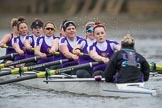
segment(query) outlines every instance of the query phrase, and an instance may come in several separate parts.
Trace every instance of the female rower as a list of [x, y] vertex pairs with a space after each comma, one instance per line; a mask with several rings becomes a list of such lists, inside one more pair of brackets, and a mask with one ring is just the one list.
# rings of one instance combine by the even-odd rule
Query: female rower
[[[17, 27], [18, 19], [16, 18], [12, 18], [11, 23], [12, 33], [7, 34], [3, 36], [3, 37], [0, 41], [0, 47], [2, 48], [6, 46], [8, 46], [8, 48], [6, 48], [6, 52], [5, 55], [17, 52], [12, 48], [12, 42], [13, 38], [18, 36], [18, 32]], [[14, 60], [12, 59], [8, 59], [2, 62], [8, 63]]]
[[115, 51], [120, 50], [121, 47], [120, 46], [118, 42], [112, 40], [108, 40], [106, 39], [106, 35], [105, 26], [103, 24], [99, 23], [97, 25], [96, 23], [93, 29], [93, 31], [96, 41], [91, 47], [90, 45], [90, 50], [89, 54], [91, 58], [95, 61], [99, 61], [97, 62], [101, 61], [105, 63], [104, 64], [100, 64], [93, 67], [93, 75], [91, 76], [96, 77], [98, 74], [101, 78], [101, 76], [104, 77], [104, 74], [103, 73], [107, 63], [109, 62], [109, 58], [112, 56]]
[[122, 47], [121, 51], [116, 52], [112, 57], [109, 62], [104, 72], [105, 74], [105, 78], [106, 82], [126, 83], [140, 82], [147, 81], [148, 81], [149, 77], [149, 74], [150, 70], [149, 65], [145, 58], [141, 55], [135, 51], [134, 47], [135, 41], [134, 43], [134, 38], [128, 34], [125, 36], [124, 36], [122, 41], [121, 42]]
[[65, 33], [63, 27], [64, 23], [69, 20], [64, 19], [66, 20], [63, 20], [62, 24], [60, 26], [60, 37], [65, 37]]
[[[80, 55], [82, 53], [87, 55], [79, 56], [79, 64], [81, 64], [88, 63], [93, 61], [88, 54], [89, 54], [89, 46], [90, 46], [96, 41], [94, 36], [93, 33], [93, 28], [95, 24], [95, 22], [89, 22], [85, 25], [86, 31], [86, 38], [78, 41], [78, 43], [75, 47], [73, 51], [74, 53], [75, 54]], [[82, 78], [89, 78], [93, 75], [91, 75], [92, 73], [92, 69], [91, 68], [87, 68], [85, 69], [81, 69], [77, 70], [77, 77]]]
[[63, 59], [67, 58], [69, 59], [73, 59], [74, 61], [67, 62], [62, 65], [62, 67], [72, 66], [73, 65], [77, 65], [78, 63], [78, 61], [79, 57], [72, 52], [74, 47], [81, 38], [82, 40], [82, 38], [76, 35], [76, 26], [74, 21], [66, 21], [63, 25], [63, 29], [65, 33], [65, 37], [61, 38], [59, 42], [59, 48], [61, 52], [61, 58]]
[[[52, 61], [57, 60], [61, 59], [60, 58], [60, 56], [59, 55], [55, 55], [53, 56], [47, 57], [47, 54], [58, 52], [58, 45], [59, 37], [54, 36], [54, 34], [56, 31], [56, 26], [51, 22], [49, 22], [45, 24], [44, 27], [44, 32], [45, 36], [39, 37], [37, 40], [37, 44], [35, 48], [35, 54], [40, 56], [43, 59], [39, 59], [38, 62], [39, 64]], [[42, 67], [41, 71], [43, 69]]]
[[[25, 37], [24, 43], [25, 49], [26, 47], [26, 51], [25, 58], [35, 57], [33, 56], [35, 56], [34, 52], [34, 48], [36, 45], [36, 41], [38, 37], [42, 36], [43, 30], [43, 22], [39, 19], [36, 18], [32, 23], [31, 25], [32, 33], [34, 34]], [[31, 63], [26, 63], [26, 66], [28, 66], [36, 64], [38, 62], [29, 62]]]
[[15, 56], [14, 60], [17, 61], [15, 60], [20, 60], [25, 58], [25, 53], [24, 40], [25, 36], [27, 36], [29, 31], [28, 30], [28, 25], [26, 21], [25, 22], [25, 18], [21, 17], [18, 19], [17, 29], [19, 33], [19, 36], [15, 38], [14, 39], [13, 47], [15, 50], [19, 55]]

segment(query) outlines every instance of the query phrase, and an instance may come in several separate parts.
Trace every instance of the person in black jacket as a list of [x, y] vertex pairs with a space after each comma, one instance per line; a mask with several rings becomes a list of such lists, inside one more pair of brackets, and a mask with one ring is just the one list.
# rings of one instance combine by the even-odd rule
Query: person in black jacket
[[114, 54], [111, 58], [107, 66], [106, 67], [104, 72], [105, 76], [105, 81], [107, 82], [124, 83], [128, 83], [139, 82], [148, 81], [149, 77], [149, 74], [150, 70], [149, 65], [145, 58], [141, 55], [135, 51], [134, 46], [134, 38], [128, 34], [123, 38], [123, 40], [121, 42], [122, 49]]

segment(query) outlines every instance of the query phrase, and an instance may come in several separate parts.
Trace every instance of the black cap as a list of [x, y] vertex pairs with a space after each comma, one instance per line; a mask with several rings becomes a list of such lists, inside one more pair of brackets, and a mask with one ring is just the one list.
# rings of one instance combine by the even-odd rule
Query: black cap
[[34, 21], [31, 25], [31, 29], [39, 27], [43, 27], [43, 22], [41, 21]]

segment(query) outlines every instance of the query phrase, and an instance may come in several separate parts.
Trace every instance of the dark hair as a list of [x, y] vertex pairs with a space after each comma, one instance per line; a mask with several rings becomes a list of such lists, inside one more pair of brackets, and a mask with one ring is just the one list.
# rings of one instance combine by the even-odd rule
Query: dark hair
[[121, 44], [123, 49], [124, 48], [134, 48], [134, 43], [132, 43], [130, 44], [122, 41]]
[[24, 22], [25, 20], [25, 18], [21, 16], [19, 17], [18, 18], [18, 22]]
[[25, 18], [21, 16], [19, 17], [18, 18], [17, 29], [19, 32], [19, 27], [21, 23], [23, 23], [28, 24], [25, 22]]
[[17, 26], [18, 22], [18, 19], [16, 18], [12, 18], [11, 23], [11, 27]]
[[39, 27], [43, 27], [44, 23], [41, 21], [42, 20], [37, 18], [32, 22], [31, 27], [31, 29]]
[[76, 28], [75, 22], [73, 21], [68, 20], [64, 22], [62, 27], [64, 31], [65, 31], [68, 26], [72, 25]]
[[65, 20], [64, 19], [60, 25], [60, 29], [62, 29], [65, 22], [70, 21], [66, 19]]
[[121, 40], [121, 44], [122, 48], [134, 48], [135, 43], [134, 42], [134, 38], [129, 34], [128, 34], [124, 36], [122, 42]]

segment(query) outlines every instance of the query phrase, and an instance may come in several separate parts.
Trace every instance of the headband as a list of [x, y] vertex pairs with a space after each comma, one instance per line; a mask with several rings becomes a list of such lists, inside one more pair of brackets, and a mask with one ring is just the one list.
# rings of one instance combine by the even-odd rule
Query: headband
[[65, 31], [67, 27], [72, 26], [74, 26], [76, 28], [75, 22], [73, 21], [66, 21], [63, 25], [63, 30]]

